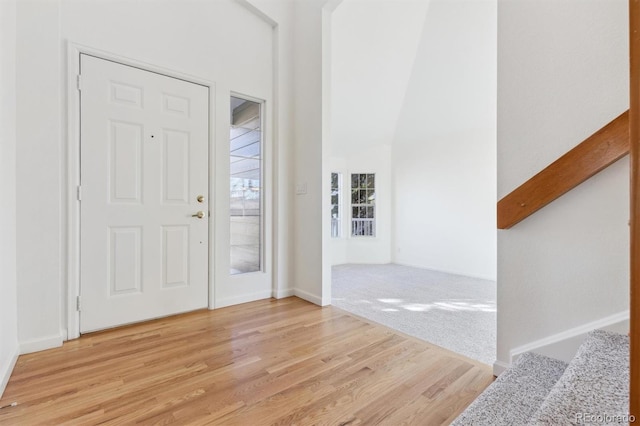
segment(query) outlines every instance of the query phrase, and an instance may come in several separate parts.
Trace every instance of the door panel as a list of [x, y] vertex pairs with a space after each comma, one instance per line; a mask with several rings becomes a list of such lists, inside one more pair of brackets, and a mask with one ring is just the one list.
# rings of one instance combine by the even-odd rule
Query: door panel
[[[80, 320], [81, 333], [207, 307], [208, 302], [208, 183], [209, 93], [207, 87], [86, 55], [81, 55], [81, 183], [82, 189], [81, 212], [81, 305]], [[202, 218], [192, 216], [200, 211], [204, 213]]]
[[163, 229], [163, 278], [162, 283], [164, 287], [187, 286], [189, 281], [188, 275], [189, 271], [189, 230], [187, 226], [165, 226]]
[[109, 250], [109, 255], [110, 261], [109, 270], [110, 296], [119, 295], [129, 293], [140, 293], [142, 283], [141, 268], [142, 261], [141, 254], [141, 227], [110, 227]]
[[189, 159], [190, 161], [189, 150], [190, 142], [188, 133], [176, 130], [165, 129], [163, 136], [163, 169], [162, 173], [163, 183], [163, 204], [189, 204]]
[[110, 121], [109, 138], [110, 147], [108, 160], [110, 167], [109, 172], [110, 178], [110, 201], [112, 204], [117, 203], [134, 203], [139, 204], [141, 201], [142, 185], [142, 141], [143, 127], [139, 124], [126, 123]]

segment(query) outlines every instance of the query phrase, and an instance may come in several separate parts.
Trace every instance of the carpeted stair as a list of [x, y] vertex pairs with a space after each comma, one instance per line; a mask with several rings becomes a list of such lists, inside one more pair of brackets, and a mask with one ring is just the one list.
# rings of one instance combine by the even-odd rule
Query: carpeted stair
[[534, 353], [526, 353], [520, 356], [511, 368], [502, 374], [453, 422], [453, 426], [473, 425], [481, 426], [601, 424], [605, 423], [628, 424], [624, 416], [628, 413], [629, 377], [629, 340], [627, 336], [595, 329], [588, 335], [570, 364]]

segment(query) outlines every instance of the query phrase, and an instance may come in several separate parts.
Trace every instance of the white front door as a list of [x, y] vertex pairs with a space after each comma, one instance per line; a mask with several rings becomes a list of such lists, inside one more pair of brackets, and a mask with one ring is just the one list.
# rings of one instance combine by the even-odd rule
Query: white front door
[[208, 261], [209, 191], [208, 187], [209, 89], [204, 86], [87, 55], [81, 54], [81, 210], [80, 331], [87, 332], [207, 307], [208, 302]]

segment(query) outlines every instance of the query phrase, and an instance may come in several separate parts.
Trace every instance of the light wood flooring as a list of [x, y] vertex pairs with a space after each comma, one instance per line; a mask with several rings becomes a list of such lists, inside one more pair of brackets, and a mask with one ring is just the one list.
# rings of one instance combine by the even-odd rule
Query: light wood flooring
[[450, 423], [493, 379], [490, 367], [331, 307], [322, 308], [293, 297], [279, 300], [264, 300], [212, 311], [201, 311], [92, 334], [67, 342], [60, 348], [21, 356], [0, 402], [0, 407], [16, 401], [18, 406], [0, 409], [0, 425], [183, 424], [244, 425], [437, 425]]

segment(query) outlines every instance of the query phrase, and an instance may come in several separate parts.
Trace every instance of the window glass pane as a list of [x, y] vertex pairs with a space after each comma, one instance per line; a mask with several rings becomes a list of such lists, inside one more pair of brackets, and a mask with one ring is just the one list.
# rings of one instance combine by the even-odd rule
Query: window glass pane
[[341, 175], [338, 173], [331, 173], [331, 238], [337, 238], [341, 236], [341, 208], [340, 204], [341, 182]]
[[366, 217], [372, 219], [374, 218], [374, 207], [367, 207], [367, 212]]
[[262, 165], [261, 148], [262, 142], [261, 119], [261, 107], [259, 103], [231, 96], [230, 108], [231, 112], [230, 141], [230, 274], [236, 274], [261, 271], [262, 223]]
[[368, 205], [369, 204], [373, 204], [375, 201], [375, 190], [367, 190], [366, 197]]
[[375, 186], [375, 175], [373, 174], [368, 174], [367, 177], [367, 188], [374, 188]]

